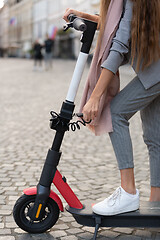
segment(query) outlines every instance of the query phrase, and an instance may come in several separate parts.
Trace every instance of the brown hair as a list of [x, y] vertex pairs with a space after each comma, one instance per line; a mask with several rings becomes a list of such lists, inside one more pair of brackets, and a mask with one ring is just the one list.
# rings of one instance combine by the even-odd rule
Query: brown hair
[[[132, 66], [134, 61], [136, 56], [137, 56], [136, 70], [138, 71], [140, 69], [140, 65], [142, 62], [142, 70], [149, 66], [160, 58], [160, 0], [131, 0], [133, 3], [133, 13], [131, 27], [131, 52]], [[100, 9], [100, 31], [98, 40], [98, 44], [101, 41], [105, 26], [105, 20], [109, 5], [112, 0], [101, 0]]]
[[131, 37], [131, 49], [132, 65], [135, 58], [136, 52], [138, 53], [137, 57], [137, 70], [139, 70], [141, 62], [142, 62], [142, 69], [146, 68], [147, 67], [153, 62], [157, 61], [160, 57], [160, 1], [158, 0], [132, 0], [133, 4], [133, 10], [132, 25], [131, 30], [132, 28]]
[[99, 24], [100, 33], [99, 31], [98, 42], [98, 46], [100, 42], [101, 42], [105, 26], [107, 11], [108, 13], [108, 8], [111, 1], [112, 0], [101, 0], [100, 3], [100, 16], [98, 26]]

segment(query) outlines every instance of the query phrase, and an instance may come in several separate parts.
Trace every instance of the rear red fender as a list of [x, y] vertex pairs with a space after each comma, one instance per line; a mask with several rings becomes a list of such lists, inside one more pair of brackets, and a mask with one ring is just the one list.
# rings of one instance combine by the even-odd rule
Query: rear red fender
[[[63, 213], [64, 210], [63, 205], [61, 200], [57, 194], [51, 190], [50, 193], [49, 197], [53, 199], [57, 204], [61, 212], [62, 211]], [[29, 195], [36, 195], [37, 193], [37, 188], [35, 187], [30, 187], [32, 188], [28, 188], [23, 190], [24, 194]]]

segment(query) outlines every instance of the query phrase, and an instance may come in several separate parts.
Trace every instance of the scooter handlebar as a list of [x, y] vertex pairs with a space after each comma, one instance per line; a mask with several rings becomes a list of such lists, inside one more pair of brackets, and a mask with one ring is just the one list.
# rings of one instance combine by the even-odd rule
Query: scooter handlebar
[[83, 118], [83, 113], [76, 113], [75, 115], [79, 118], [83, 119], [84, 122], [88, 124], [91, 123], [92, 120], [90, 119], [89, 121], [85, 121]]
[[71, 13], [72, 14], [69, 14], [67, 18], [69, 21], [69, 22], [73, 22], [76, 17], [76, 15], [75, 15]]
[[83, 19], [79, 18], [75, 15], [74, 14], [70, 14], [68, 17], [69, 22], [72, 22], [73, 26], [73, 28], [79, 31], [83, 31], [82, 32], [86, 31], [87, 27], [87, 26], [84, 21]]

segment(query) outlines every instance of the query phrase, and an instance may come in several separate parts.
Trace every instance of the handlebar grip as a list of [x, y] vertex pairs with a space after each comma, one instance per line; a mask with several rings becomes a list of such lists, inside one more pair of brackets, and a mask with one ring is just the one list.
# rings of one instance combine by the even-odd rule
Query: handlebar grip
[[67, 18], [69, 21], [69, 22], [73, 22], [73, 21], [76, 17], [77, 16], [73, 14], [69, 14]]
[[75, 29], [83, 32], [86, 31], [87, 27], [85, 23], [82, 19], [78, 18], [76, 18], [73, 22], [73, 26]]
[[80, 118], [83, 118], [83, 113], [76, 113], [76, 116]]
[[74, 28], [79, 31], [83, 31], [82, 32], [86, 31], [87, 27], [87, 26], [83, 20], [84, 19], [79, 18], [75, 15], [74, 14], [70, 14], [68, 17], [68, 20], [73, 23], [73, 28]]

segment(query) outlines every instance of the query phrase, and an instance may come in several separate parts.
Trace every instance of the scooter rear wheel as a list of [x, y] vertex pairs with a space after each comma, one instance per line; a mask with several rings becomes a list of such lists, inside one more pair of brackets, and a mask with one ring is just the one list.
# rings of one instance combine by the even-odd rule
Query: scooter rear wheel
[[50, 229], [57, 221], [58, 220], [60, 211], [58, 206], [56, 202], [53, 199], [49, 198], [45, 209], [45, 214], [43, 219], [39, 221], [34, 221], [30, 218], [29, 213], [35, 201], [36, 195], [26, 195], [24, 194], [19, 198], [15, 204], [13, 211], [13, 213], [14, 219], [18, 226], [25, 231], [31, 233], [42, 233]]

